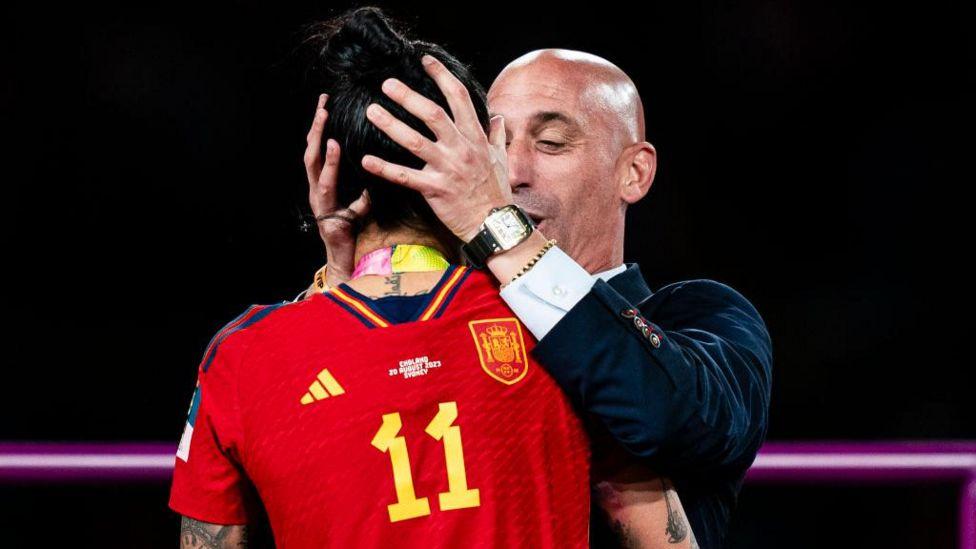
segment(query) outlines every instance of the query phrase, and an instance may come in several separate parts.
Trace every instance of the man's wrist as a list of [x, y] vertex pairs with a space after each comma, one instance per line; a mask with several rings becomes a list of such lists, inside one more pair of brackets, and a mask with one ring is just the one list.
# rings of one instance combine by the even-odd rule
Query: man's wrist
[[530, 262], [547, 243], [546, 237], [539, 230], [533, 230], [531, 234], [524, 240], [510, 249], [496, 253], [489, 257], [486, 262], [487, 267], [501, 284], [507, 284]]
[[502, 207], [493, 208], [482, 223], [479, 232], [461, 247], [462, 254], [473, 267], [481, 269], [486, 266], [487, 259], [498, 253], [509, 250], [527, 239], [535, 229], [534, 223], [520, 207], [514, 204], [509, 204]]
[[481, 231], [485, 221], [492, 211], [510, 204], [510, 203], [498, 203], [491, 205], [486, 209], [478, 214], [474, 215], [472, 219], [476, 220], [476, 224], [472, 227], [458, 236], [462, 241], [463, 243], [467, 243], [474, 239]]
[[[472, 241], [481, 231], [481, 227], [480, 225], [473, 228], [469, 231], [463, 235], [459, 236], [462, 242], [463, 243], [467, 243]], [[480, 216], [483, 220], [488, 215], [487, 212], [484, 216]]]
[[507, 283], [503, 283], [501, 287], [504, 288], [517, 280], [518, 278], [527, 273], [542, 259], [549, 250], [555, 246], [557, 240], [551, 239], [517, 272]]

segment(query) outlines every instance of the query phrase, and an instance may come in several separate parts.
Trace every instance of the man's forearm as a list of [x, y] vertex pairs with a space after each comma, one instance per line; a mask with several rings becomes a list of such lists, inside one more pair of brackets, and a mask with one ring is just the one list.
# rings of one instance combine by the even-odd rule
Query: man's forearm
[[636, 456], [665, 458], [663, 474], [677, 471], [750, 462], [765, 433], [772, 359], [769, 339], [758, 313], [740, 296], [727, 287], [711, 281], [693, 281], [657, 292], [663, 297], [645, 302], [639, 314], [632, 304], [607, 284], [599, 280], [590, 293], [531, 351], [576, 404], [598, 417], [617, 441]]
[[248, 547], [248, 525], [224, 525], [208, 523], [183, 516], [181, 524], [180, 545], [181, 549], [213, 549], [244, 548]]
[[531, 259], [546, 245], [547, 239], [540, 231], [534, 230], [525, 240], [508, 250], [491, 255], [486, 262], [486, 266], [501, 284], [508, 284]]

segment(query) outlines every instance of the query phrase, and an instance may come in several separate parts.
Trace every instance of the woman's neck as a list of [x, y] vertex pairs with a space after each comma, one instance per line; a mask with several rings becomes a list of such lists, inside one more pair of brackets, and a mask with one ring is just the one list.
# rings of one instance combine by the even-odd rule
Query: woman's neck
[[[381, 248], [404, 244], [425, 245], [440, 251], [450, 263], [459, 262], [457, 240], [449, 233], [439, 237], [431, 234], [404, 227], [393, 230], [380, 230], [374, 223], [370, 223], [360, 233], [357, 238], [354, 255], [356, 264], [366, 254]], [[427, 293], [441, 278], [443, 271], [426, 271], [422, 272], [397, 273], [386, 275], [365, 275], [348, 281], [347, 284], [358, 292], [371, 298], [375, 298], [398, 295], [419, 295]]]
[[361, 258], [368, 253], [381, 248], [405, 244], [424, 245], [435, 249], [442, 253], [451, 263], [456, 263], [458, 259], [456, 246], [452, 236], [448, 237], [436, 235], [406, 227], [400, 227], [390, 230], [380, 230], [375, 223], [370, 223], [361, 231], [357, 237], [354, 254], [354, 262], [358, 263]]

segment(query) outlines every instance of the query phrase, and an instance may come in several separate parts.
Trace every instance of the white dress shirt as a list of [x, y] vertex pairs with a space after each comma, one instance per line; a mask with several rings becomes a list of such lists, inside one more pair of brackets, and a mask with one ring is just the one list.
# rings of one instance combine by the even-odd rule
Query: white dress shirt
[[588, 293], [598, 278], [606, 281], [625, 270], [627, 265], [622, 264], [616, 267], [591, 275], [558, 247], [553, 247], [526, 273], [501, 290], [500, 294], [503, 299], [533, 335], [540, 340], [564, 317], [566, 313]]

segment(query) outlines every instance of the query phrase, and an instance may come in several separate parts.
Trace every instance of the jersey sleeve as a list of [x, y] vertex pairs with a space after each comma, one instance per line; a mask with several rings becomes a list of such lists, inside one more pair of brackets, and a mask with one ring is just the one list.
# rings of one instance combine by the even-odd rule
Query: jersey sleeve
[[243, 431], [238, 397], [237, 374], [246, 344], [245, 334], [239, 330], [240, 321], [247, 312], [218, 333], [211, 342], [198, 369], [197, 381], [192, 396], [183, 435], [178, 446], [168, 506], [175, 512], [197, 520], [218, 524], [245, 524], [252, 521], [258, 514], [260, 503], [255, 491], [242, 466]]

